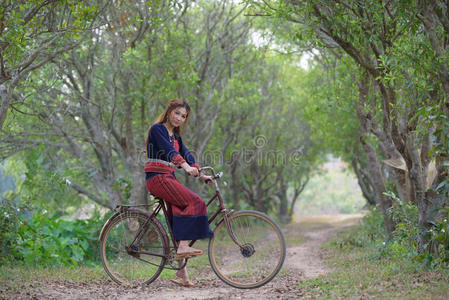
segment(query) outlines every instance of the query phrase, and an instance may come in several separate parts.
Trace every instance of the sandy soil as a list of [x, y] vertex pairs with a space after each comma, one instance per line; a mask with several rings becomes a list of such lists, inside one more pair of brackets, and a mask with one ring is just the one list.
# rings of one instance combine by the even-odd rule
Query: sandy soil
[[13, 299], [168, 299], [173, 300], [184, 299], [288, 299], [309, 298], [307, 291], [296, 288], [297, 283], [332, 271], [323, 264], [323, 258], [332, 253], [328, 250], [321, 249], [321, 245], [328, 241], [341, 228], [352, 225], [359, 218], [356, 216], [346, 220], [339, 217], [325, 217], [303, 220], [288, 226], [284, 231], [286, 237], [305, 237], [305, 242], [299, 245], [287, 245], [287, 256], [283, 267], [285, 271], [266, 285], [257, 289], [247, 290], [236, 289], [225, 284], [211, 274], [210, 280], [194, 281], [196, 287], [180, 287], [167, 280], [158, 280], [147, 286], [135, 288], [125, 288], [117, 285], [110, 280], [103, 283], [83, 283], [67, 281], [56, 281], [33, 285], [24, 291], [14, 295], [7, 295]]

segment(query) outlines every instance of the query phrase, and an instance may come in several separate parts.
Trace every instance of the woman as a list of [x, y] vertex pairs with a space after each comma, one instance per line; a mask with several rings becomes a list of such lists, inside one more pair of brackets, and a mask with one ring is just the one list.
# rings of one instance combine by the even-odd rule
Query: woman
[[[167, 163], [171, 163], [179, 168], [183, 168], [189, 175], [197, 177], [206, 182], [212, 182], [214, 178], [202, 174], [198, 171], [199, 167], [194, 158], [183, 143], [180, 134], [180, 128], [184, 123], [184, 130], [187, 125], [191, 107], [184, 101], [177, 98], [169, 101], [166, 109], [149, 128], [146, 140], [147, 151], [149, 162], [145, 164], [146, 180], [146, 186], [149, 192], [155, 196], [164, 200], [170, 217], [174, 238], [180, 242], [177, 251], [177, 256], [181, 265], [185, 257], [190, 257], [203, 254], [203, 251], [188, 246], [188, 241], [212, 237], [213, 234], [209, 227], [205, 202], [197, 195], [181, 184], [174, 175], [174, 169]], [[176, 276], [181, 280], [170, 280], [181, 286], [193, 286], [188, 277], [187, 269], [184, 267], [176, 272]]]

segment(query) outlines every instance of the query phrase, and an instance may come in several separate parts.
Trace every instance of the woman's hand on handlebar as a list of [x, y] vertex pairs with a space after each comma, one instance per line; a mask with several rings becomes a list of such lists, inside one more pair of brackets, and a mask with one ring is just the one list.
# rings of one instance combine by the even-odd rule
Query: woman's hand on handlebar
[[188, 164], [184, 162], [181, 166], [188, 174], [194, 177], [198, 177], [199, 176], [199, 172], [197, 168], [193, 167], [192, 167]]
[[212, 176], [205, 175], [201, 175], [200, 178], [201, 180], [207, 184], [213, 183], [214, 179]]

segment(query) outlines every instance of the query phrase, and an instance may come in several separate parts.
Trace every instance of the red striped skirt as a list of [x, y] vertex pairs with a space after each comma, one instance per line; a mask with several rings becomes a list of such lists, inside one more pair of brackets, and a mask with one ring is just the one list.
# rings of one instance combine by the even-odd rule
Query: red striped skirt
[[166, 204], [170, 219], [175, 240], [195, 240], [205, 238], [211, 238], [213, 234], [209, 227], [207, 211], [205, 202], [198, 195], [187, 188], [180, 183], [173, 174], [162, 174], [149, 178], [146, 182], [147, 190], [153, 195], [164, 200]]

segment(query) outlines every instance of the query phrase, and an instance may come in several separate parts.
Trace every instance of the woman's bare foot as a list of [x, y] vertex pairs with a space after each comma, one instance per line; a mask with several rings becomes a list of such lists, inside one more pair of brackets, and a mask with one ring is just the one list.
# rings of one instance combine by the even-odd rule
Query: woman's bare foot
[[203, 251], [189, 246], [188, 243], [188, 241], [180, 241], [177, 251], [177, 255], [180, 257], [191, 256], [202, 255], [203, 253]]
[[175, 280], [177, 279], [170, 279], [171, 282], [184, 287], [193, 287], [196, 285], [189, 281]]
[[[195, 285], [191, 282], [190, 283], [189, 277], [187, 272], [187, 268], [184, 266], [184, 267], [176, 272], [176, 276], [181, 280], [177, 280], [171, 279], [170, 281], [180, 286], [191, 287]], [[181, 266], [183, 264], [184, 264], [184, 259], [178, 261], [179, 266]]]

